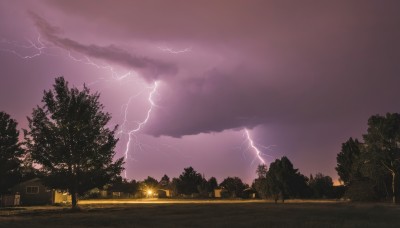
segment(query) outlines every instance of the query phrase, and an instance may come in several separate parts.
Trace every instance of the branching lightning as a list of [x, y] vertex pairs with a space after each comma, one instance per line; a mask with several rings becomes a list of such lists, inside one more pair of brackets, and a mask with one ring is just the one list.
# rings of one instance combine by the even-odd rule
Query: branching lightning
[[[5, 39], [1, 39], [1, 43], [15, 47], [13, 48], [6, 48], [0, 47], [0, 51], [12, 53], [20, 58], [25, 59], [32, 59], [44, 55], [48, 56], [67, 57], [71, 60], [82, 63], [83, 64], [90, 65], [98, 69], [106, 70], [110, 72], [113, 80], [122, 80], [130, 76], [134, 77], [138, 76], [135, 72], [129, 71], [122, 74], [118, 72], [110, 65], [105, 65], [96, 63], [88, 57], [84, 56], [81, 58], [76, 57], [69, 51], [56, 46], [53, 46], [42, 41], [40, 32], [35, 42], [29, 39], [26, 39], [27, 44], [23, 44], [18, 42], [13, 41], [9, 41]], [[32, 50], [36, 51], [32, 54], [23, 54], [15, 49], [23, 49], [28, 51]], [[103, 78], [103, 80], [108, 81]], [[94, 84], [93, 82], [89, 84]]]
[[[157, 90], [159, 83], [160, 82], [155, 81], [151, 91], [149, 94], [148, 100], [150, 104], [150, 108], [147, 112], [144, 120], [140, 122], [137, 122], [137, 127], [128, 131], [129, 132], [124, 132], [124, 128], [125, 128], [128, 121], [127, 116], [130, 103], [133, 97], [131, 97], [125, 105], [124, 116], [124, 120], [123, 122], [121, 131], [118, 133], [123, 133], [127, 134], [128, 138], [126, 145], [126, 150], [125, 148], [124, 157], [126, 161], [128, 158], [129, 151], [132, 140], [132, 137], [135, 137], [135, 133], [139, 132], [145, 124], [149, 121], [151, 113], [153, 109], [156, 105], [153, 99], [153, 97]], [[125, 172], [125, 178], [126, 176], [126, 170]]]
[[249, 144], [249, 147], [255, 152], [258, 159], [261, 163], [262, 164], [266, 164], [265, 160], [263, 159], [261, 155], [262, 155], [262, 152], [258, 149], [253, 140], [251, 137], [251, 136], [248, 129], [245, 129], [245, 133], [247, 140]]
[[[130, 97], [126, 103], [121, 108], [123, 115], [123, 120], [120, 131], [116, 134], [120, 136], [123, 135], [127, 136], [127, 140], [123, 152], [124, 160], [129, 160], [130, 148], [134, 141], [136, 146], [140, 148], [142, 147], [141, 143], [137, 140], [137, 133], [140, 132], [150, 119], [152, 111], [156, 106], [154, 98], [160, 83], [156, 80], [151, 87], [145, 88], [137, 94]], [[100, 78], [99, 80], [88, 84], [91, 85], [102, 81], [107, 82], [111, 80], [121, 81], [129, 77], [138, 77], [137, 73], [133, 71], [129, 71], [123, 74], [118, 73], [113, 66], [96, 63], [96, 62], [86, 56], [77, 57], [70, 51], [47, 43], [41, 40], [40, 33], [35, 41], [27, 39], [25, 44], [1, 39], [0, 43], [7, 44], [7, 48], [0, 47], [0, 51], [12, 53], [22, 59], [32, 59], [42, 55], [51, 56], [66, 57], [73, 61], [92, 66], [98, 69], [106, 70], [111, 73], [111, 79]], [[129, 108], [133, 100], [141, 94], [148, 89], [149, 89], [148, 101], [150, 106], [145, 115], [144, 119], [139, 122], [135, 122], [135, 127], [133, 128], [128, 125], [133, 122], [128, 120]], [[248, 150], [252, 150], [261, 164], [265, 164], [264, 155], [260, 149], [260, 145], [256, 145], [252, 138], [248, 129], [244, 129], [246, 139], [248, 146]], [[158, 47], [159, 50], [172, 54], [181, 54], [192, 51], [192, 47], [178, 50], [167, 47]], [[30, 52], [35, 51], [31, 54], [23, 54], [20, 50], [24, 50]], [[125, 171], [125, 179], [127, 176], [126, 169]], [[270, 147], [262, 147], [268, 149]]]
[[[111, 79], [120, 81], [130, 77], [138, 76], [135, 72], [129, 71], [123, 74], [119, 74], [111, 65], [104, 65], [96, 63], [86, 55], [81, 58], [76, 57], [68, 50], [46, 44], [41, 39], [40, 33], [34, 43], [32, 40], [27, 39], [28, 44], [23, 44], [16, 42], [1, 39], [0, 42], [14, 48], [6, 48], [0, 47], [0, 51], [12, 53], [22, 59], [32, 59], [42, 55], [63, 57], [67, 57], [73, 61], [88, 65], [111, 72]], [[117, 135], [123, 134], [128, 136], [128, 138], [124, 152], [124, 159], [127, 160], [128, 158], [130, 148], [133, 138], [137, 138], [136, 133], [138, 133], [149, 120], [152, 110], [156, 106], [153, 99], [159, 85], [159, 82], [155, 81], [153, 86], [149, 88], [151, 89], [148, 99], [150, 106], [143, 121], [135, 123], [138, 125], [133, 129], [129, 129], [128, 122], [128, 110], [132, 100], [141, 94], [144, 90], [135, 95], [131, 96], [127, 102], [122, 108], [124, 110], [123, 121], [121, 128]], [[35, 53], [27, 55], [16, 50], [22, 50], [23, 49], [27, 51], [35, 50]], [[87, 85], [91, 85], [101, 81], [109, 82], [102, 77], [101, 80], [90, 83]], [[58, 53], [51, 53], [49, 49], [54, 49]], [[137, 146], [141, 147], [140, 141]], [[125, 179], [127, 175], [125, 170]], [[170, 52], [174, 52], [172, 48]]]
[[35, 50], [35, 53], [30, 55], [24, 55], [13, 49], [5, 48], [0, 48], [0, 51], [8, 52], [13, 54], [23, 59], [31, 59], [39, 56], [43, 54], [49, 55], [51, 54], [46, 53], [45, 50], [51, 48], [56, 48], [54, 47], [46, 47], [41, 40], [41, 37], [39, 33], [36, 43], [29, 39], [26, 39], [26, 42], [28, 42], [28, 44], [21, 44], [17, 42], [9, 41], [5, 39], [1, 39], [1, 43], [5, 43], [5, 44], [14, 46], [16, 47], [30, 50], [33, 49]]

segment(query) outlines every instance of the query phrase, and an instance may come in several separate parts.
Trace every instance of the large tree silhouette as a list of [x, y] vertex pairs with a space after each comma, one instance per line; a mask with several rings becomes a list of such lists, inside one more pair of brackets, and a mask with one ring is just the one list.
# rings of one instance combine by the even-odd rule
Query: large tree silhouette
[[[392, 199], [393, 203], [396, 203], [397, 188], [396, 187], [400, 170], [400, 114], [396, 113], [389, 113], [384, 116], [376, 115], [369, 118], [367, 134], [363, 135], [366, 146], [366, 151], [364, 161], [368, 168], [369, 167], [380, 166], [381, 170], [382, 170], [391, 176], [392, 181]], [[377, 173], [373, 175], [378, 175], [381, 173]]]
[[184, 168], [184, 172], [180, 175], [178, 180], [177, 183], [178, 192], [181, 194], [188, 195], [199, 192], [198, 190], [198, 186], [202, 184], [203, 180], [203, 177], [196, 171], [191, 167], [187, 167], [189, 168]]
[[72, 195], [72, 207], [76, 207], [77, 203], [77, 195], [95, 187], [101, 187], [108, 183], [122, 171], [123, 157], [113, 162], [113, 159], [115, 154], [114, 149], [118, 140], [114, 137], [116, 129], [109, 129], [107, 125], [111, 118], [110, 114], [103, 112], [103, 106], [99, 101], [99, 93], [91, 94], [86, 85], [81, 91], [74, 87], [70, 89], [63, 77], [56, 78], [53, 90], [45, 91], [42, 102], [45, 104], [34, 109], [32, 114], [32, 118], [28, 118], [29, 124], [29, 131], [25, 131], [25, 135], [28, 150], [32, 157], [33, 161], [41, 166], [41, 171], [44, 175], [45, 184], [54, 188], [66, 190]]
[[345, 185], [348, 185], [352, 179], [354, 179], [356, 175], [356, 173], [353, 169], [355, 164], [359, 158], [360, 154], [361, 145], [363, 145], [356, 139], [350, 138], [349, 140], [342, 144], [341, 152], [337, 155], [337, 167], [335, 168], [341, 180], [342, 181], [343, 181]]
[[20, 171], [21, 163], [21, 158], [24, 152], [21, 148], [18, 139], [19, 135], [19, 131], [17, 129], [17, 122], [13, 119], [8, 114], [4, 112], [0, 112], [0, 193], [7, 192], [8, 189], [18, 182], [21, 177], [21, 169]]

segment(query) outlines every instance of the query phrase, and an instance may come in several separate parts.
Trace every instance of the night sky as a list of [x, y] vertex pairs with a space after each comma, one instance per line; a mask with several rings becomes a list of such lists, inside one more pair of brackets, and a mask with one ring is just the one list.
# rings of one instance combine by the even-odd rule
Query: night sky
[[148, 176], [159, 178], [165, 174], [176, 178], [185, 167], [192, 166], [207, 177], [216, 176], [219, 182], [228, 176], [237, 176], [250, 184], [255, 177], [255, 169], [261, 161], [245, 136], [246, 128], [267, 164], [279, 157], [287, 156], [304, 175], [320, 172], [338, 179], [335, 169], [336, 157], [342, 143], [352, 136], [360, 138], [367, 128], [367, 119], [372, 115], [400, 111], [400, 1], [281, 1], [239, 1], [231, 0], [209, 1], [162, 0], [130, 1], [89, 1], [27, 1], [1, 0], [0, 8], [0, 110], [8, 113], [19, 122], [19, 129], [27, 128], [27, 119], [35, 106], [41, 104], [44, 89], [51, 89], [55, 77], [63, 75], [70, 84], [82, 89], [84, 82], [93, 92], [99, 91], [106, 111], [113, 115], [110, 127], [118, 124], [122, 133], [118, 135], [117, 157], [125, 156], [129, 130], [133, 130], [125, 166], [127, 178], [141, 180]]

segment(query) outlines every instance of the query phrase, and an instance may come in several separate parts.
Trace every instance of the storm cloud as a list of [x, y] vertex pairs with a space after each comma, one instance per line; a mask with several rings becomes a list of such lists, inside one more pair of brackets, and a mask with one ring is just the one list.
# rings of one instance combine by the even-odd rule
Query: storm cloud
[[[295, 3], [284, 1], [250, 1], [189, 3], [184, 1], [164, 2], [125, 2], [126, 4], [116, 5], [110, 2], [102, 2], [91, 8], [91, 2], [80, 3], [65, 1], [49, 3], [66, 12], [73, 12], [83, 18], [93, 19], [112, 30], [112, 34], [125, 34], [132, 40], [148, 39], [153, 42], [165, 42], [190, 44], [194, 47], [188, 59], [169, 58], [169, 65], [149, 59], [135, 57], [113, 46], [101, 47], [94, 45], [84, 46], [72, 40], [59, 38], [47, 32], [54, 43], [93, 57], [106, 59], [125, 66], [154, 69], [142, 75], [146, 78], [154, 72], [154, 79], [164, 79], [155, 76], [159, 74], [170, 75], [182, 71], [177, 78], [166, 80], [153, 120], [145, 129], [148, 134], [179, 137], [190, 134], [217, 132], [229, 129], [250, 128], [268, 122], [283, 123], [340, 121], [340, 118], [353, 118], [364, 112], [373, 114], [379, 110], [390, 110], [394, 104], [386, 102], [391, 99], [400, 80], [397, 76], [400, 71], [396, 61], [400, 57], [398, 41], [400, 21], [396, 20], [395, 2], [387, 2], [394, 5], [389, 9], [373, 2], [361, 1], [335, 3], [309, 2]], [[151, 56], [155, 53], [140, 53]]]
[[[16, 38], [30, 29], [37, 29], [44, 40], [65, 50], [87, 56], [95, 61], [101, 60], [111, 65], [135, 71], [143, 84], [132, 85], [125, 80], [117, 89], [106, 83], [99, 89], [111, 88], [108, 93], [103, 91], [106, 106], [117, 120], [121, 122], [121, 106], [133, 94], [142, 91], [141, 102], [133, 98], [129, 116], [133, 126], [148, 110], [148, 89], [142, 85], [151, 86], [154, 81], [160, 82], [154, 97], [156, 107], [151, 111], [150, 121], [142, 128], [150, 144], [165, 140], [165, 144], [178, 140], [196, 155], [192, 162], [202, 159], [204, 154], [212, 156], [218, 154], [224, 163], [226, 157], [232, 156], [230, 147], [223, 152], [215, 152], [225, 145], [230, 145], [237, 141], [238, 130], [248, 127], [259, 141], [277, 144], [280, 151], [296, 161], [302, 169], [322, 171], [335, 176], [334, 163], [341, 142], [351, 136], [357, 137], [362, 134], [369, 116], [389, 112], [400, 112], [399, 86], [400, 82], [400, 26], [399, 1], [370, 1], [366, 0], [340, 1], [272, 1], [258, 0], [186, 1], [182, 0], [162, 1], [155, 0], [141, 1], [79, 1], [61, 0], [36, 3], [10, 0], [8, 5], [3, 3], [0, 25], [0, 30], [7, 34], [15, 33]], [[55, 70], [56, 59], [43, 56], [35, 62], [23, 62], [43, 76], [41, 81], [48, 85], [57, 74], [72, 71], [68, 79], [79, 83], [87, 77], [91, 80], [104, 72], [94, 72], [74, 63], [57, 62], [60, 69]], [[21, 62], [10, 58], [2, 52], [9, 84], [19, 85], [21, 81], [28, 80], [33, 84], [35, 80], [8, 76], [9, 72], [19, 71]], [[209, 152], [198, 149], [192, 149], [192, 145], [205, 146], [200, 141], [205, 138], [215, 141], [214, 149]], [[22, 99], [21, 107], [31, 107], [37, 100]], [[146, 153], [141, 159], [153, 162], [155, 158]], [[13, 107], [6, 99], [0, 100], [3, 107]], [[228, 161], [241, 165], [242, 156]], [[7, 21], [16, 22], [14, 12], [22, 22], [11, 25]], [[44, 86], [38, 82], [35, 86], [39, 92]], [[215, 139], [208, 133], [224, 132], [218, 135]], [[209, 161], [205, 161], [198, 166], [206, 168]], [[6, 87], [4, 97], [13, 92]], [[144, 164], [141, 168], [145, 170], [152, 166]], [[227, 141], [217, 140], [220, 136]], [[167, 159], [160, 159], [160, 165]], [[177, 167], [172, 161], [170, 167]], [[223, 163], [218, 163], [215, 170]], [[229, 170], [229, 162], [225, 168]]]
[[149, 81], [158, 80], [163, 77], [170, 77], [177, 74], [177, 67], [173, 64], [141, 56], [135, 55], [114, 45], [104, 46], [100, 46], [95, 44], [85, 45], [71, 39], [61, 37], [61, 29], [51, 25], [43, 18], [32, 12], [28, 13], [34, 21], [34, 23], [46, 40], [57, 46], [69, 51], [73, 51], [89, 57], [105, 60], [111, 63], [115, 63], [128, 68], [136, 70], [143, 78]]

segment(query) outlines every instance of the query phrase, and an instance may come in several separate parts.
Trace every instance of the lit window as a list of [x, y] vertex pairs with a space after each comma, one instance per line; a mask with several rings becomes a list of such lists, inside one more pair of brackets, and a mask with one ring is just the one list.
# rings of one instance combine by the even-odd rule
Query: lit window
[[39, 192], [39, 187], [37, 186], [27, 186], [26, 189], [26, 193], [29, 194], [38, 194]]

